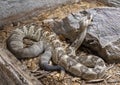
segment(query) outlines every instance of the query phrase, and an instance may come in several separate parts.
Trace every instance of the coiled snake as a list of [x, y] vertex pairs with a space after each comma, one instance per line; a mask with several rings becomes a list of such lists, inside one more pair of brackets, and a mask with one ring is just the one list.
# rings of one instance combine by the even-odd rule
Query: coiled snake
[[[80, 77], [87, 80], [100, 78], [103, 73], [104, 73], [105, 69], [106, 68], [105, 63], [102, 59], [98, 57], [93, 55], [81, 56], [76, 56], [76, 52], [75, 54], [76, 49], [81, 45], [77, 46], [75, 44], [76, 42], [80, 42], [80, 44], [83, 42], [83, 38], [81, 41], [78, 41], [78, 39], [71, 45], [73, 46], [69, 46], [61, 41], [60, 41], [57, 35], [53, 32], [45, 31], [45, 30], [41, 28], [35, 29], [37, 28], [33, 25], [28, 25], [30, 26], [23, 26], [22, 28], [18, 28], [12, 32], [12, 33], [8, 39], [7, 40], [7, 46], [10, 51], [18, 58], [30, 58], [34, 57], [39, 56], [41, 57], [40, 62], [41, 67], [46, 70], [53, 70], [51, 71], [58, 70], [62, 70], [64, 69], [69, 72], [76, 76]], [[86, 17], [81, 21], [84, 27], [83, 27], [85, 31], [81, 33], [84, 33], [77, 38], [79, 38], [84, 35], [84, 38], [86, 34], [86, 28], [91, 20], [91, 18]], [[24, 47], [23, 40], [24, 38], [28, 38], [33, 40], [36, 41], [34, 44], [28, 47]], [[50, 58], [56, 64], [58, 64], [54, 66], [50, 65], [49, 64]], [[73, 55], [74, 57], [74, 58], [70, 56]]]

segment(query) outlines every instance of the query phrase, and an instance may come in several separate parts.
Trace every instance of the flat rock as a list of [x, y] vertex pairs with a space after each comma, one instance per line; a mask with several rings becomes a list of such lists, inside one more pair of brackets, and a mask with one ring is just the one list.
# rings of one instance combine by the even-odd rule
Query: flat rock
[[96, 0], [99, 1], [110, 6], [115, 7], [120, 7], [120, 0]]
[[62, 35], [67, 38], [71, 40], [73, 42], [79, 33], [76, 33], [76, 30], [80, 29], [80, 23], [79, 25], [80, 20], [86, 13], [86, 12], [91, 14], [93, 15], [93, 19], [91, 25], [89, 26], [88, 27], [87, 35], [83, 43], [83, 45], [84, 45], [90, 49], [96, 54], [103, 58], [106, 62], [111, 63], [120, 63], [120, 8], [108, 7], [104, 7], [106, 8], [97, 8], [89, 9], [85, 11], [81, 11], [77, 13], [73, 13], [69, 15], [65, 18], [59, 21], [55, 21], [53, 26], [53, 30], [58, 34]]
[[61, 5], [66, 4], [77, 2], [81, 1], [79, 0], [0, 0], [0, 27], [1, 27], [5, 24], [6, 24], [17, 21], [28, 18], [30, 16], [36, 15], [42, 12], [44, 11], [42, 10], [49, 10]]

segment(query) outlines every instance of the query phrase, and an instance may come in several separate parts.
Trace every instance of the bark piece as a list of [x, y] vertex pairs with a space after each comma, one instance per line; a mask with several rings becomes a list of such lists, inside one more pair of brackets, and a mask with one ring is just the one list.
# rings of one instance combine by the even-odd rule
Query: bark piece
[[10, 52], [6, 50], [0, 49], [0, 80], [1, 84], [6, 85], [42, 85], [42, 83], [35, 78], [35, 77], [31, 75], [29, 71], [27, 70], [25, 66], [20, 63], [19, 60], [16, 59]]

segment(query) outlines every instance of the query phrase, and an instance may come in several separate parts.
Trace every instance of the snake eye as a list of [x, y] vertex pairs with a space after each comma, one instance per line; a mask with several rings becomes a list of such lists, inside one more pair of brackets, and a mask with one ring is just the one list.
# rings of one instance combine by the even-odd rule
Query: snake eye
[[94, 19], [91, 19], [91, 23], [93, 20]]

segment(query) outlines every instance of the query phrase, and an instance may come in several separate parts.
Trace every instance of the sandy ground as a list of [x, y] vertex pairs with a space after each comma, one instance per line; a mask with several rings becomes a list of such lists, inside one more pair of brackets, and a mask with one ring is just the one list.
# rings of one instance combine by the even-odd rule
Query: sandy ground
[[[34, 75], [45, 85], [120, 85], [120, 64], [116, 64], [108, 65], [108, 67], [110, 67], [106, 72], [106, 76], [103, 77], [103, 80], [101, 80], [102, 82], [93, 83], [92, 81], [92, 83], [88, 83], [80, 78], [74, 77], [68, 73], [65, 74], [64, 78], [61, 79], [60, 76], [60, 72], [48, 72], [40, 69], [38, 65], [38, 58], [32, 58], [34, 59], [21, 60], [22, 63], [26, 65], [33, 75]], [[3, 30], [0, 31], [0, 47], [2, 48], [6, 48], [6, 40], [9, 36], [12, 31], [13, 30], [18, 27], [21, 26], [26, 25], [24, 24], [34, 23], [43, 25], [41, 24], [42, 20], [52, 18], [56, 18], [61, 19], [68, 15], [70, 13], [75, 12], [89, 8], [100, 7], [104, 7], [105, 5], [101, 3], [95, 2], [97, 1], [94, 1], [90, 2], [83, 2], [76, 4], [62, 6], [57, 8], [52, 11], [48, 11], [41, 14], [37, 15], [37, 17], [32, 17], [28, 20], [22, 21], [23, 22], [13, 23], [9, 25], [6, 25]], [[45, 27], [47, 27], [46, 25]]]

